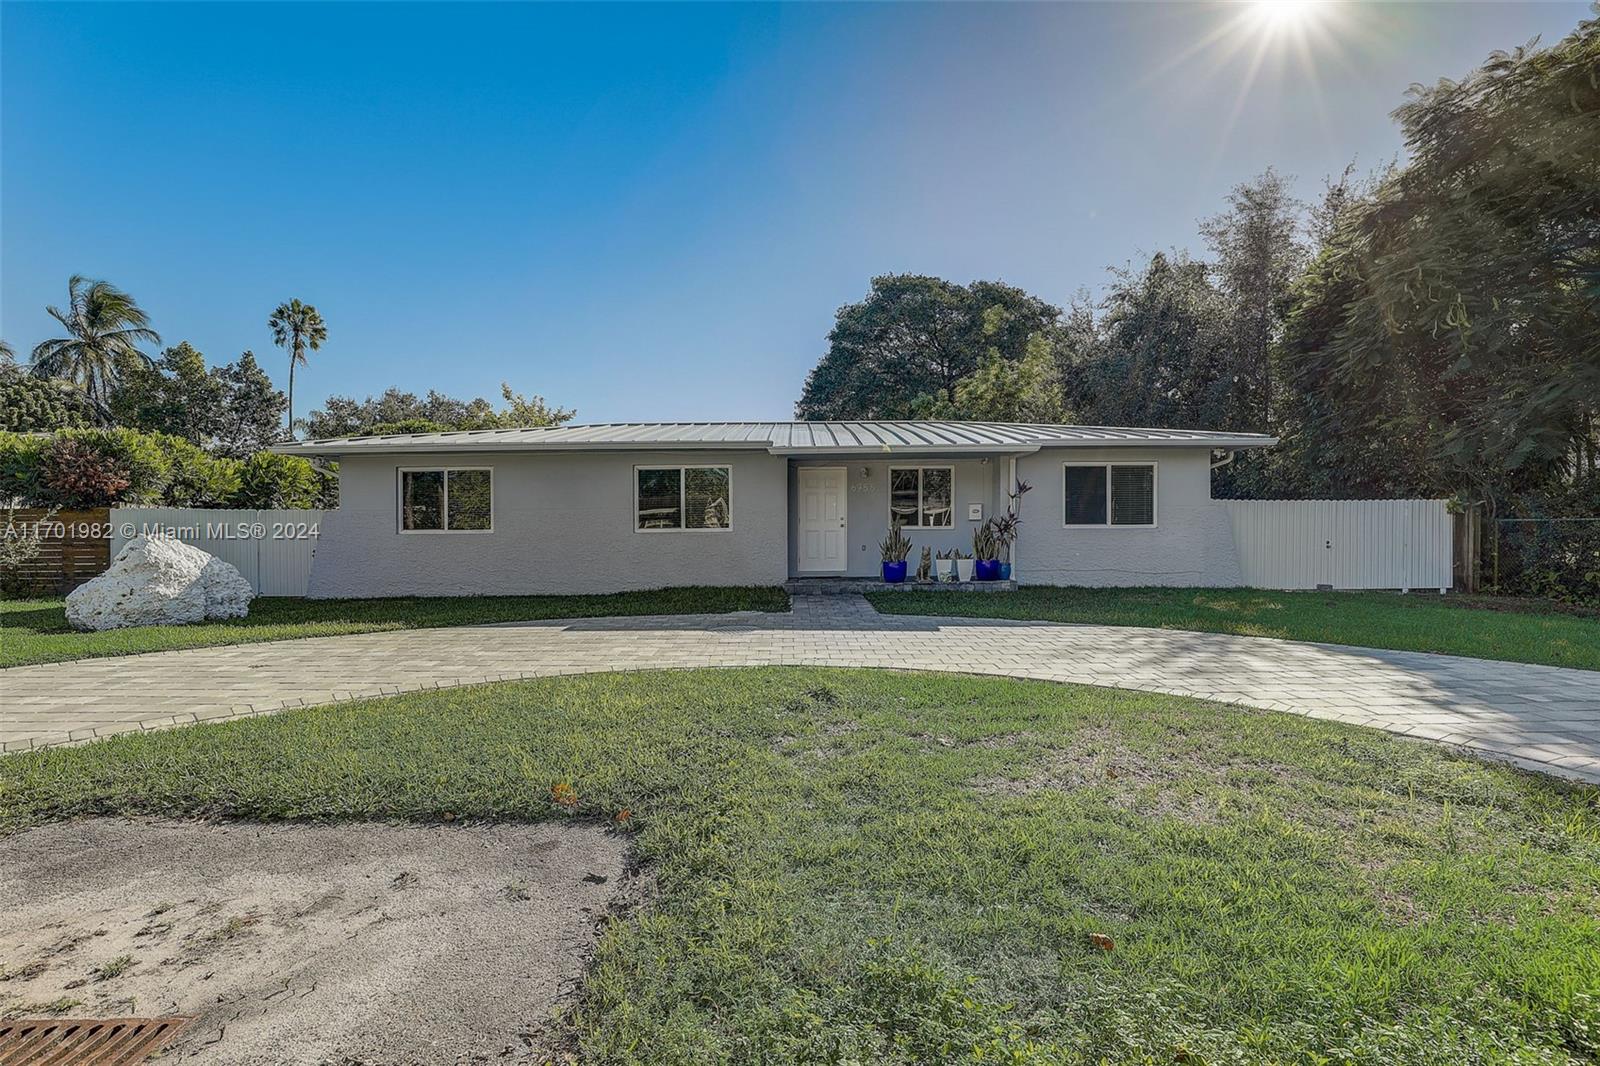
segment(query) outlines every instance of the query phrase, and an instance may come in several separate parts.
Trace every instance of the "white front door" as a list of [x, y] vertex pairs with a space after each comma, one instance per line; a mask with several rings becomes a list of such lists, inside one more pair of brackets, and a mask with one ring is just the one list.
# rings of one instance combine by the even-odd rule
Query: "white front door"
[[847, 467], [798, 467], [799, 520], [797, 526], [797, 569], [801, 572], [837, 572], [847, 569]]

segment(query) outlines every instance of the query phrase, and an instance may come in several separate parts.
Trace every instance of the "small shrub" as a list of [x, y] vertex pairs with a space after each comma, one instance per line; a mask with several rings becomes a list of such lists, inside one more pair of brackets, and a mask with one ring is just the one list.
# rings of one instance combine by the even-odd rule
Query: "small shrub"
[[41, 474], [41, 455], [50, 438], [11, 432], [0, 432], [0, 497], [9, 502], [34, 502], [40, 499], [43, 489]]
[[76, 509], [107, 506], [119, 501], [131, 483], [127, 468], [88, 441], [62, 436], [50, 442], [42, 457], [42, 478], [45, 491], [51, 501], [63, 506]]
[[[128, 429], [67, 429], [51, 438], [41, 457], [45, 501], [70, 506], [103, 506], [111, 504], [153, 504], [161, 502], [170, 477], [170, 463], [165, 450], [155, 436]], [[127, 483], [110, 498], [99, 497], [95, 503], [82, 502], [89, 497], [80, 493], [78, 498], [68, 498], [58, 486], [71, 480], [71, 475], [55, 468], [69, 459], [81, 466], [87, 453], [98, 455], [104, 468], [119, 471]]]
[[168, 435], [156, 435], [157, 442], [166, 454], [170, 473], [163, 500], [167, 506], [207, 508], [226, 507], [240, 489], [240, 463], [236, 460], [214, 457], [184, 439]]
[[62, 435], [90, 442], [127, 470], [130, 482], [119, 503], [160, 504], [170, 477], [170, 464], [166, 452], [156, 436], [124, 428], [65, 431]]
[[238, 471], [239, 487], [230, 501], [236, 507], [271, 509], [286, 508], [308, 508], [316, 506], [321, 495], [322, 483], [317, 473], [308, 460], [297, 456], [287, 456], [261, 451], [243, 462]]

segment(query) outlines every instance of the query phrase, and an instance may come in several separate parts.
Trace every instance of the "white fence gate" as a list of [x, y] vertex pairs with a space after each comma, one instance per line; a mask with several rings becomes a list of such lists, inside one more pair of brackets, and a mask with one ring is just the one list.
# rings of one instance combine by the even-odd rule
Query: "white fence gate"
[[258, 594], [272, 596], [304, 596], [307, 590], [316, 539], [324, 513], [321, 509], [283, 510], [209, 509], [150, 507], [118, 507], [111, 510], [112, 542], [112, 559], [136, 535], [165, 535], [206, 551], [237, 567]]
[[1453, 582], [1453, 520], [1443, 500], [1274, 501], [1220, 500], [1228, 513], [1245, 585], [1273, 589], [1298, 589], [1328, 586], [1337, 589], [1449, 589]]

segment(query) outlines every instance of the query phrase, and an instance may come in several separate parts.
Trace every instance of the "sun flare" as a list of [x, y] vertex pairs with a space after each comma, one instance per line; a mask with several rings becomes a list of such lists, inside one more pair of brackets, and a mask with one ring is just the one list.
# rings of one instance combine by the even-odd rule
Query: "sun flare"
[[1249, 0], [1249, 18], [1258, 28], [1273, 34], [1290, 30], [1302, 31], [1324, 18], [1328, 5], [1326, 0]]
[[1376, 10], [1382, 5], [1366, 5], [1344, 0], [1213, 0], [1207, 3], [1178, 6], [1176, 17], [1169, 8], [1163, 18], [1192, 16], [1187, 41], [1157, 65], [1147, 78], [1153, 84], [1183, 68], [1194, 81], [1196, 98], [1207, 94], [1198, 87], [1220, 83], [1231, 87], [1232, 103], [1227, 109], [1223, 134], [1216, 142], [1217, 159], [1222, 157], [1235, 124], [1262, 90], [1269, 90], [1275, 99], [1309, 113], [1309, 119], [1329, 131], [1322, 83], [1330, 71], [1346, 77], [1356, 76], [1352, 58], [1394, 36], [1386, 27], [1391, 19]]

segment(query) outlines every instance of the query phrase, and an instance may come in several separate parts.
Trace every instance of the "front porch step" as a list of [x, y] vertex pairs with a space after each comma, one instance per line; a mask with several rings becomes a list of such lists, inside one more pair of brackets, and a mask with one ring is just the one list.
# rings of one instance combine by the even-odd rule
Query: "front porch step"
[[833, 577], [815, 577], [811, 578], [793, 578], [786, 582], [784, 588], [790, 594], [851, 595], [875, 591], [905, 591], [989, 593], [1013, 591], [1017, 588], [1015, 580], [954, 582], [917, 582], [911, 579], [899, 584], [886, 583], [879, 578]]

